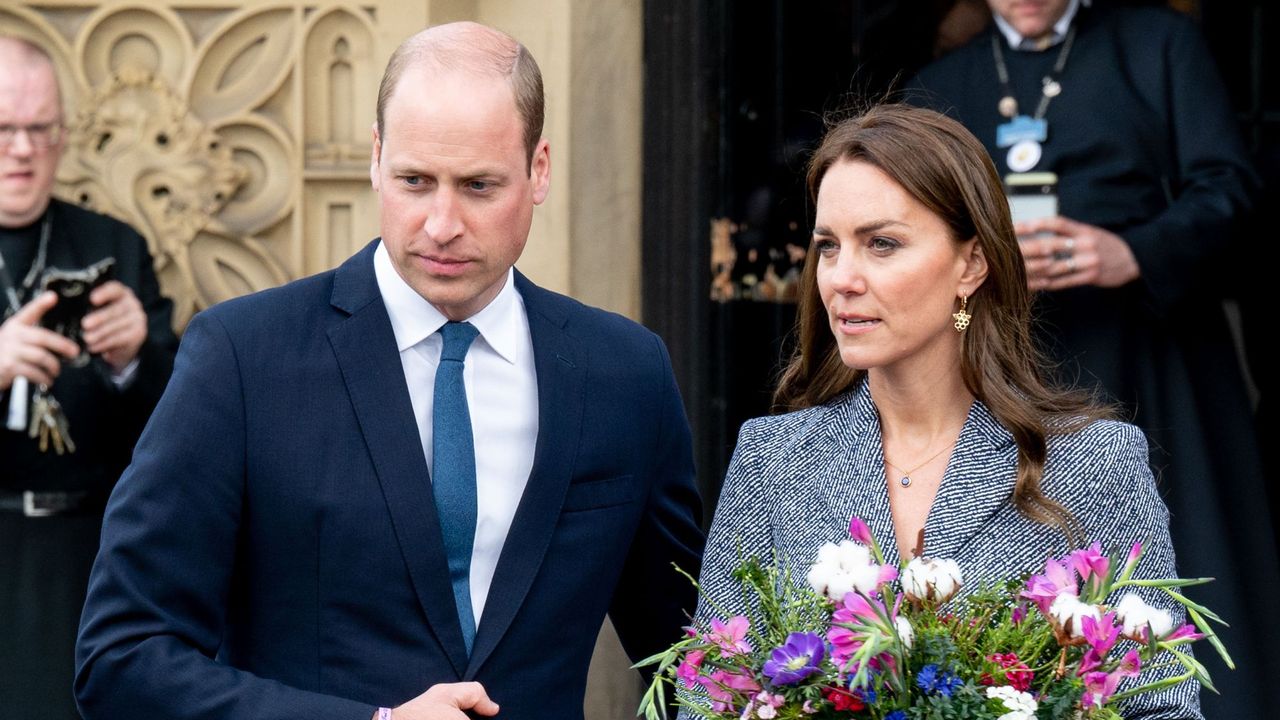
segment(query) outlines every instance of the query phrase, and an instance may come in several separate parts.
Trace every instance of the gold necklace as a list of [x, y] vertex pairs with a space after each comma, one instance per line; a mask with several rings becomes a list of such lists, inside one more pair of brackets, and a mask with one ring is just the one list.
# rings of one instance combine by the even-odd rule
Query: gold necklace
[[909, 470], [905, 470], [890, 461], [882, 449], [882, 456], [885, 464], [891, 468], [902, 473], [902, 477], [899, 480], [900, 485], [905, 488], [910, 486], [912, 481], [909, 475], [926, 466], [945, 451], [953, 447], [959, 439], [958, 438], [949, 443], [940, 450], [936, 452], [923, 462]]

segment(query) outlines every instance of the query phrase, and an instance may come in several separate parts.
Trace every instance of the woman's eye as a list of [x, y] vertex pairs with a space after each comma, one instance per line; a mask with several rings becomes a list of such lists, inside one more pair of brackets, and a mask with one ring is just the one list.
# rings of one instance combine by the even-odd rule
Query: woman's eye
[[813, 240], [813, 247], [819, 254], [828, 255], [834, 252], [838, 249], [838, 243], [831, 238], [819, 237]]
[[899, 246], [898, 242], [889, 238], [876, 236], [870, 240], [870, 245], [874, 250], [883, 251], [891, 250]]

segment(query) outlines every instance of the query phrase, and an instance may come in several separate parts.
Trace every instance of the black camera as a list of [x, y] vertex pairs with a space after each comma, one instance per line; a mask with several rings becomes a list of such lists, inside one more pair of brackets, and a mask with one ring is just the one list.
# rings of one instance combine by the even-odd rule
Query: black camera
[[68, 363], [75, 367], [81, 367], [88, 363], [89, 355], [82, 337], [82, 320], [92, 309], [89, 296], [93, 289], [113, 279], [115, 259], [109, 257], [83, 269], [70, 271], [51, 267], [44, 272], [40, 283], [42, 291], [54, 291], [58, 296], [58, 303], [45, 314], [40, 322], [42, 326], [77, 343], [81, 349], [80, 354]]

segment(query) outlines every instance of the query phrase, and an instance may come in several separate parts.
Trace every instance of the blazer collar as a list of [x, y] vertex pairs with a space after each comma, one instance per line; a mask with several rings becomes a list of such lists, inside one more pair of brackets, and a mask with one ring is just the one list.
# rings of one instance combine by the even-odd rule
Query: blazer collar
[[[1012, 434], [1003, 427], [981, 400], [972, 404], [925, 524], [925, 552], [933, 557], [955, 556], [1012, 494], [1016, 473], [1016, 448]], [[865, 377], [853, 390], [829, 403], [825, 414], [818, 420], [829, 429], [823, 441], [838, 449], [832, 462], [818, 479], [830, 511], [843, 532], [854, 513], [863, 515], [891, 564], [900, 561], [888, 498], [879, 415]]]

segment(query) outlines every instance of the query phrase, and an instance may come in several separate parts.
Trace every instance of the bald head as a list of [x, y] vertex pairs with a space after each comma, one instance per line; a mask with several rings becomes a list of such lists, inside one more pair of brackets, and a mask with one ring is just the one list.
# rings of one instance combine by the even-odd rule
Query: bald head
[[541, 137], [545, 112], [542, 78], [535, 60], [526, 48], [509, 35], [493, 28], [472, 22], [458, 22], [428, 28], [407, 39], [399, 46], [390, 59], [379, 88], [376, 119], [379, 137], [385, 132], [384, 113], [406, 70], [412, 67], [422, 67], [432, 72], [468, 74], [483, 78], [501, 78], [509, 84], [523, 125], [523, 137], [529, 163]]
[[0, 72], [7, 73], [15, 73], [19, 71], [28, 71], [47, 72], [53, 83], [55, 92], [60, 96], [56, 73], [52, 59], [43, 48], [27, 39], [8, 35], [0, 34]]

